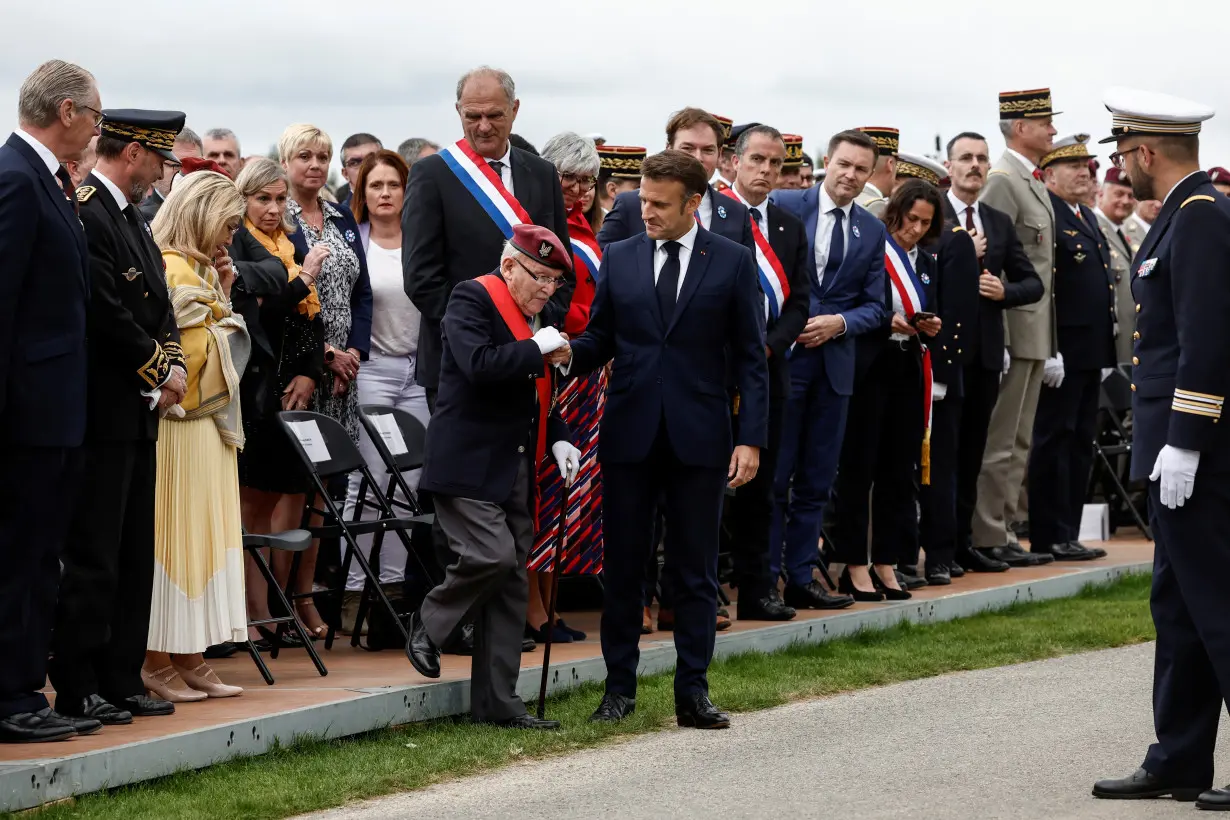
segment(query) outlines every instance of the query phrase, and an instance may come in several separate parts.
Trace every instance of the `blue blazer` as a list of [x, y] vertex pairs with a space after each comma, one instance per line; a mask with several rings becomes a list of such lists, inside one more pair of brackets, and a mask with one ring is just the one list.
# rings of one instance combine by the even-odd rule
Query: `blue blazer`
[[[709, 230], [747, 248], [754, 253], [755, 249], [747, 208], [740, 202], [717, 191], [709, 185], [709, 192], [714, 206]], [[609, 244], [645, 233], [645, 228], [641, 213], [638, 191], [633, 190], [618, 195], [610, 212], [606, 214], [597, 239], [603, 252]]]
[[[886, 318], [883, 303], [886, 276], [884, 260], [886, 231], [883, 222], [855, 203], [851, 210], [849, 236], [843, 261], [837, 272], [822, 283], [822, 297], [819, 308], [812, 315], [842, 315], [846, 323], [846, 333], [820, 346], [830, 387], [839, 395], [852, 395], [855, 372], [855, 337], [882, 327]], [[779, 190], [770, 195], [772, 201], [802, 221], [807, 233], [809, 258], [812, 262], [812, 282], [815, 281], [814, 261], [820, 185], [804, 190]]]
[[86, 426], [86, 318], [89, 299], [89, 254], [83, 228], [58, 181], [28, 143], [14, 133], [0, 149], [0, 442], [25, 446], [78, 447], [83, 443]]
[[[604, 463], [638, 463], [648, 458], [659, 424], [664, 422], [677, 459], [688, 466], [727, 469], [733, 444], [763, 447], [767, 444], [768, 376], [763, 337], [763, 310], [754, 260], [749, 250], [702, 228], [698, 232], [673, 316], [661, 316], [655, 286], [653, 256], [656, 244], [646, 234], [609, 245], [604, 252], [587, 332], [571, 342], [573, 354], [571, 374], [591, 371], [614, 359], [599, 440], [599, 458]], [[727, 354], [741, 398], [737, 442], [732, 443], [730, 401], [726, 388]]]
[[[365, 245], [353, 215], [347, 207], [333, 203], [324, 202], [323, 207], [326, 220], [333, 221], [358, 259], [360, 274], [351, 291], [351, 326], [346, 345], [359, 351], [361, 360], [367, 360], [369, 356], [373, 308], [373, 298], [366, 260]], [[303, 231], [299, 230], [290, 235], [298, 258], [304, 258], [309, 250]]]

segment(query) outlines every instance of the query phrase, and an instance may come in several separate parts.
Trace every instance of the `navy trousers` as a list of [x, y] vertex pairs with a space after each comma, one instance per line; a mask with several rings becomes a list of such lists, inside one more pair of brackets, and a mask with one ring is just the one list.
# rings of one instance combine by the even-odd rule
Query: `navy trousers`
[[1093, 450], [1101, 382], [1100, 370], [1069, 370], [1059, 388], [1042, 387], [1036, 413], [1027, 479], [1031, 545], [1048, 546], [1077, 540], [1094, 456]]

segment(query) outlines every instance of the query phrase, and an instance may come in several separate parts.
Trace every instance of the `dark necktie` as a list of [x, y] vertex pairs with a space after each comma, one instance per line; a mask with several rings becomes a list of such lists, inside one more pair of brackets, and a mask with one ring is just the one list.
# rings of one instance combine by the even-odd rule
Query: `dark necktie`
[[[973, 206], [967, 206], [966, 210], [965, 229], [972, 235], [976, 230], [976, 226], [974, 220], [974, 210]], [[983, 257], [979, 255], [979, 264], [982, 264]]]
[[57, 170], [55, 175], [71, 206], [76, 214], [79, 212], [79, 206], [75, 194], [75, 187], [67, 170], [62, 166]]
[[758, 228], [763, 228], [762, 223], [762, 216], [758, 208], [748, 208], [753, 221]]
[[659, 274], [656, 287], [660, 311], [664, 322], [669, 325], [675, 309], [681, 268], [679, 259], [680, 243], [673, 241], [668, 241], [663, 246], [667, 254], [667, 258]]
[[834, 219], [833, 229], [826, 263], [824, 271], [824, 281], [830, 281], [830, 276], [835, 275], [844, 261], [845, 246], [844, 221], [844, 212], [839, 208], [835, 208], [832, 212]]
[[487, 163], [494, 172], [497, 178], [502, 182], [502, 171], [505, 165], [502, 161], [496, 160], [491, 160]]

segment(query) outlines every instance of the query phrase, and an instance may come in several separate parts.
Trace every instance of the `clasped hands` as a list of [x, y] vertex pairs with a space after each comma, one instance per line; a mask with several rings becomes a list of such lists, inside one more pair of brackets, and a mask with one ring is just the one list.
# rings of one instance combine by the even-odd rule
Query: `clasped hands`
[[164, 415], [169, 408], [180, 403], [186, 395], [186, 371], [178, 366], [172, 366], [170, 378], [159, 388], [160, 392], [156, 407], [160, 415]]
[[820, 315], [809, 318], [802, 332], [797, 338], [797, 343], [809, 348], [813, 348], [825, 343], [845, 332], [846, 328], [845, 320], [840, 315]]
[[350, 348], [344, 350], [326, 345], [326, 350], [333, 350], [333, 359], [327, 363], [328, 369], [334, 374], [333, 395], [338, 396], [344, 394], [347, 390], [351, 381], [356, 378], [360, 365], [360, 354], [356, 349]]
[[542, 354], [546, 363], [550, 365], [565, 365], [571, 360], [571, 353], [568, 334], [559, 332], [555, 327], [549, 326], [538, 330], [532, 338]]
[[938, 317], [918, 320], [916, 324], [912, 324], [900, 313], [894, 312], [891, 321], [891, 332], [914, 337], [920, 331], [929, 336], [934, 337], [942, 328], [942, 320]]

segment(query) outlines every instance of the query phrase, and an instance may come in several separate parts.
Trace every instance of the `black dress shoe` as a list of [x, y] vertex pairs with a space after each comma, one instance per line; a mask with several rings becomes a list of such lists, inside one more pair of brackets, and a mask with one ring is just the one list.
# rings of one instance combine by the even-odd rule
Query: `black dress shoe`
[[34, 714], [42, 716], [47, 720], [56, 720], [68, 724], [79, 736], [91, 735], [101, 730], [103, 724], [99, 719], [66, 715], [49, 708]]
[[928, 582], [926, 578], [917, 574], [916, 567], [904, 570], [898, 569], [895, 572], [899, 586], [903, 589], [908, 590], [913, 590], [927, 586]]
[[1181, 785], [1165, 781], [1141, 768], [1126, 778], [1102, 780], [1095, 783], [1092, 792], [1093, 796], [1105, 799], [1148, 799], [1169, 796], [1177, 801], [1186, 802], [1196, 801], [1206, 791], [1204, 787], [1199, 786]]
[[50, 718], [51, 710], [46, 708], [36, 713], [19, 713], [0, 719], [0, 743], [26, 743], [60, 741], [70, 739], [78, 734], [75, 728], [65, 720], [58, 717]]
[[840, 594], [831, 594], [817, 581], [813, 581], [803, 587], [789, 585], [785, 588], [784, 597], [785, 605], [798, 609], [843, 609], [853, 605], [855, 599], [848, 595]]
[[886, 600], [907, 600], [912, 598], [912, 594], [902, 584], [902, 588], [895, 589], [888, 587], [873, 570], [870, 574], [874, 587], [883, 595]]
[[926, 571], [926, 579], [930, 585], [949, 585], [952, 583], [950, 571], [947, 565], [941, 564], [928, 567]]
[[796, 617], [797, 613], [795, 609], [787, 605], [780, 599], [773, 595], [769, 595], [757, 600], [740, 600], [737, 604], [737, 616], [739, 621], [789, 621]]
[[560, 728], [560, 722], [555, 720], [540, 719], [528, 714], [524, 714], [501, 721], [487, 721], [486, 723], [502, 728], [538, 730], [556, 730]]
[[1102, 558], [1107, 556], [1107, 551], [1099, 547], [1090, 547], [1082, 544], [1078, 541], [1073, 540], [1073, 541], [1068, 542], [1070, 546], [1085, 550], [1094, 554], [1094, 558]]
[[143, 693], [142, 694], [125, 697], [115, 697], [103, 696], [107, 701], [117, 708], [128, 712], [133, 716], [168, 716], [174, 714], [175, 710], [174, 703]]
[[839, 578], [838, 586], [839, 592], [852, 596], [853, 600], [860, 602], [881, 602], [885, 599], [885, 595], [878, 591], [863, 591], [854, 586], [848, 568], [845, 568]]
[[1095, 559], [1095, 554], [1091, 551], [1079, 546], [1073, 546], [1070, 542], [1051, 545], [1031, 545], [1031, 552], [1053, 555], [1055, 561], [1085, 561]]
[[1218, 811], [1230, 811], [1230, 786], [1222, 788], [1206, 790], [1200, 794], [1195, 803], [1196, 807], [1200, 809]]
[[533, 639], [526, 637], [528, 638], [523, 638], [521, 646], [521, 652], [526, 653], [535, 651], [537, 644]]
[[1012, 567], [1032, 567], [1051, 563], [1054, 559], [1051, 555], [1027, 552], [1018, 545], [1010, 544], [1004, 546], [980, 549], [979, 551], [991, 558], [1005, 563]]
[[126, 725], [132, 723], [133, 716], [130, 712], [120, 709], [96, 693], [83, 698], [67, 698], [57, 695], [55, 706], [58, 714], [65, 717], [94, 719], [105, 725]]
[[704, 693], [697, 692], [682, 696], [677, 695], [675, 701], [677, 725], [683, 727], [702, 729], [724, 729], [730, 727], [730, 719], [729, 715], [719, 710]]
[[635, 713], [636, 702], [634, 698], [607, 692], [603, 697], [598, 707], [588, 720], [592, 722], [617, 722]]
[[440, 651], [432, 641], [418, 612], [412, 612], [410, 616], [409, 632], [405, 648], [405, 652], [413, 667], [423, 676], [429, 678], [439, 678], [441, 673], [440, 664]]
[[[464, 624], [453, 639], [446, 644], [440, 651], [444, 654], [449, 654], [461, 656], [472, 656], [474, 649], [474, 624]], [[526, 643], [523, 641], [523, 648]]]
[[206, 649], [203, 655], [204, 659], [222, 659], [231, 657], [239, 651], [240, 646], [232, 642], [228, 641], [220, 644], [211, 646]]
[[574, 642], [585, 641], [587, 638], [587, 633], [570, 627], [564, 622], [562, 618], [558, 618], [556, 623], [558, 628], [569, 634]]
[[966, 573], [964, 568], [959, 564], [954, 561], [947, 564], [948, 571], [951, 578], [960, 578], [964, 577]]
[[961, 551], [959, 557], [960, 565], [968, 572], [1003, 572], [1009, 570], [1009, 564], [988, 555], [980, 549], [972, 548]]

